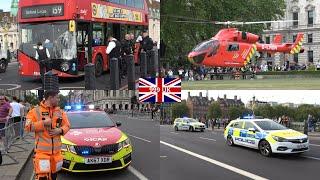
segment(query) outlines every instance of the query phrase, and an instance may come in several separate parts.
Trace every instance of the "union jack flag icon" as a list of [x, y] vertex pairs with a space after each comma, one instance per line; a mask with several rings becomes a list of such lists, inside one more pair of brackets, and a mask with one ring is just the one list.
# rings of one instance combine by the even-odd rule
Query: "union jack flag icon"
[[181, 102], [181, 79], [177, 78], [140, 78], [139, 81], [139, 88], [138, 86], [139, 94], [139, 102], [143, 102], [162, 103], [166, 103]]

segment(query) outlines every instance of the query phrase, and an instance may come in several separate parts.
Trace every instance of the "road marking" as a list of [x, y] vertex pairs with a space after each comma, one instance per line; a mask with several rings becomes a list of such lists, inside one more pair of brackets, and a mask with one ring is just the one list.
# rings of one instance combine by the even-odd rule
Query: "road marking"
[[211, 141], [215, 141], [217, 140], [213, 139], [202, 137], [198, 137], [201, 139], [209, 140]]
[[129, 166], [128, 169], [131, 173], [135, 175], [138, 179], [143, 180], [148, 180], [148, 178], [147, 178], [141, 173], [133, 167], [131, 166]]
[[34, 180], [34, 177], [35, 175], [33, 170], [30, 180]]
[[160, 156], [160, 158], [167, 158], [167, 156]]
[[135, 138], [146, 142], [150, 143], [152, 142], [143, 138], [138, 137], [127, 133], [127, 135], [128, 135]]
[[320, 147], [320, 145], [316, 144], [308, 144], [312, 146], [316, 146]]
[[13, 90], [21, 88], [21, 85], [17, 84], [0, 84], [0, 86], [15, 86], [12, 88], [6, 89], [9, 90]]
[[180, 134], [176, 132], [171, 132], [169, 133], [176, 134]]
[[179, 147], [165, 142], [164, 141], [160, 141], [161, 144], [168, 146], [172, 148], [190, 155], [196, 157], [200, 159], [216, 165], [226, 169], [234, 172], [252, 179], [261, 180], [267, 180], [267, 179], [249, 172], [229, 165], [213, 159], [207, 157], [193, 152]]
[[319, 160], [320, 162], [320, 158], [308, 156], [300, 156], [302, 157], [309, 158], [307, 159]]

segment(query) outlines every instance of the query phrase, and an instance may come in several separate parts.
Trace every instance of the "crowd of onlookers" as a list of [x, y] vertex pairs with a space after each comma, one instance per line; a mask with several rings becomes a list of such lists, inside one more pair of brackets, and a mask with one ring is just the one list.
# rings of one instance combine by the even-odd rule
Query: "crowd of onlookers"
[[312, 69], [311, 66], [315, 70], [320, 70], [320, 61], [317, 63], [311, 64], [305, 65], [307, 64], [297, 65], [299, 64], [283, 65], [278, 65], [272, 66], [272, 64], [263, 63], [263, 64], [244, 67], [238, 68], [230, 68], [232, 67], [224, 68], [219, 67], [211, 68], [207, 68], [203, 66], [192, 66], [187, 68], [183, 66], [174, 68], [161, 68], [162, 76], [170, 78], [174, 78], [178, 77], [185, 81], [209, 80], [213, 80], [234, 79], [236, 80], [241, 79], [254, 79], [257, 73], [262, 72], [279, 71], [308, 70]]

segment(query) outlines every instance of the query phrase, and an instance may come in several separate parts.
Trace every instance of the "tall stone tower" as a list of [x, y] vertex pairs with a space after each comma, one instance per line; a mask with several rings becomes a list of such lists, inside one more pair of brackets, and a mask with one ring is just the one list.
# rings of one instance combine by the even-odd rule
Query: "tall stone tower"
[[11, 16], [17, 16], [18, 8], [18, 6], [19, 0], [12, 0], [11, 5], [11, 13], [10, 11]]

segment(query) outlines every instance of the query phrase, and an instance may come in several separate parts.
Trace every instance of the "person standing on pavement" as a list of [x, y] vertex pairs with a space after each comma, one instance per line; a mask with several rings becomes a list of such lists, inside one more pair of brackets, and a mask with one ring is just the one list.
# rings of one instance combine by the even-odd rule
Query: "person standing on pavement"
[[44, 47], [43, 46], [41, 42], [38, 42], [36, 52], [35, 59], [38, 61], [40, 70], [40, 74], [42, 82], [43, 84], [44, 82], [44, 75], [46, 72], [51, 70], [51, 66], [49, 62], [48, 62], [50, 58], [50, 54], [48, 49]]
[[149, 35], [148, 31], [143, 31], [141, 44], [142, 48], [142, 51], [146, 52], [147, 58], [148, 59], [152, 58], [151, 57], [151, 50], [153, 50], [154, 45], [153, 41], [149, 36]]
[[69, 121], [65, 112], [58, 107], [59, 99], [58, 91], [45, 91], [44, 96], [44, 100], [37, 106], [28, 112], [26, 120], [25, 131], [35, 133], [35, 148], [34, 150], [35, 154], [33, 160], [35, 175], [36, 180], [56, 180], [57, 176], [57, 172], [60, 171], [63, 163], [63, 157], [61, 153], [61, 136], [65, 135], [69, 131], [70, 127]]
[[125, 57], [129, 55], [132, 55], [133, 53], [131, 41], [130, 34], [126, 34], [124, 39], [121, 44], [122, 45], [121, 48], [123, 54], [121, 55], [123, 55], [122, 62], [122, 66], [123, 66], [121, 74], [122, 76], [126, 76], [127, 72], [126, 70], [127, 64], [126, 59]]
[[1, 151], [3, 147], [3, 142], [2, 137], [6, 136], [5, 135], [3, 128], [4, 129], [7, 122], [11, 115], [12, 111], [12, 109], [10, 105], [6, 100], [5, 96], [0, 95], [0, 166], [2, 163], [2, 156]]
[[24, 112], [23, 106], [19, 103], [17, 97], [13, 96], [15, 97], [12, 98], [13, 100], [10, 104], [12, 108], [13, 112], [12, 110], [12, 114], [13, 122], [15, 123], [20, 122], [23, 114]]
[[109, 42], [106, 50], [106, 54], [109, 55], [109, 64], [111, 63], [111, 59], [113, 58], [117, 58], [118, 60], [119, 68], [120, 72], [118, 73], [122, 72], [123, 67], [121, 65], [121, 44], [118, 40], [111, 36], [108, 39]]

